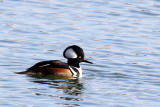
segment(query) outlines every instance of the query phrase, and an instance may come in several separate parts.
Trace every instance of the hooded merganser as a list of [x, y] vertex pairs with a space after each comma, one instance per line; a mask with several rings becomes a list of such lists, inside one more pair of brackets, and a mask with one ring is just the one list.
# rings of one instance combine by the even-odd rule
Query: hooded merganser
[[64, 50], [63, 55], [64, 57], [68, 59], [67, 63], [57, 60], [53, 60], [45, 61], [40, 62], [27, 69], [27, 70], [23, 72], [19, 72], [18, 74], [46, 74], [44, 75], [51, 74], [67, 76], [82, 76], [82, 70], [79, 64], [79, 63], [84, 62], [92, 64], [93, 63], [84, 59], [84, 54], [83, 49], [78, 46], [74, 45], [68, 47]]

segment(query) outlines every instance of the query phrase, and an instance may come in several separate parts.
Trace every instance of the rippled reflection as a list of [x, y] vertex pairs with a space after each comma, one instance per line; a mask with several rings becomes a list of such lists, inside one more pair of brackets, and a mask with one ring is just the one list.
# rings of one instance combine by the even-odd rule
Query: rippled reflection
[[[79, 95], [83, 94], [83, 84], [84, 83], [80, 82], [80, 78], [73, 77], [71, 78], [59, 76], [52, 75], [48, 76], [33, 75], [29, 75], [27, 76], [31, 77], [35, 79], [30, 81], [41, 84], [47, 84], [49, 88], [53, 88], [63, 90], [64, 93], [68, 95], [77, 96], [81, 96]], [[59, 97], [59, 98], [67, 100], [80, 101], [83, 99], [68, 97]], [[45, 94], [37, 93], [35, 94], [38, 95], [43, 95]], [[56, 96], [51, 95], [47, 95], [47, 96], [54, 97]]]

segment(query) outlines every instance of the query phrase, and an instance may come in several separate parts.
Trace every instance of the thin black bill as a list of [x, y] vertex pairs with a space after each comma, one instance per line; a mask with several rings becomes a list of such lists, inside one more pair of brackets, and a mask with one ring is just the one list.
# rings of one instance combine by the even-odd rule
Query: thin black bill
[[88, 63], [93, 64], [93, 63], [87, 60], [83, 60], [82, 62], [84, 62]]

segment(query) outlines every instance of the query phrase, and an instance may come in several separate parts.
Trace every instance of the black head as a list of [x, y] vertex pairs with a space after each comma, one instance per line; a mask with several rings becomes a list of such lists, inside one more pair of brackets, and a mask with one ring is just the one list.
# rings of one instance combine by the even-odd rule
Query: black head
[[64, 50], [63, 55], [64, 57], [68, 59], [68, 64], [71, 64], [72, 62], [72, 66], [74, 64], [78, 64], [78, 66], [80, 62], [84, 62], [92, 64], [92, 62], [87, 61], [86, 59], [85, 61], [83, 49], [78, 46], [74, 45], [68, 47]]

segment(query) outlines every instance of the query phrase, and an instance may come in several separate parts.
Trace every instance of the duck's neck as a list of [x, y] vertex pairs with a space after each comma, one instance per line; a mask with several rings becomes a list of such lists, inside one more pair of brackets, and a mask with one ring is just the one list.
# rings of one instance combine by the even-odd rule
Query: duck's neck
[[75, 67], [79, 67], [77, 68], [81, 67], [79, 66], [80, 60], [78, 59], [68, 59], [67, 63], [69, 63], [67, 64]]

